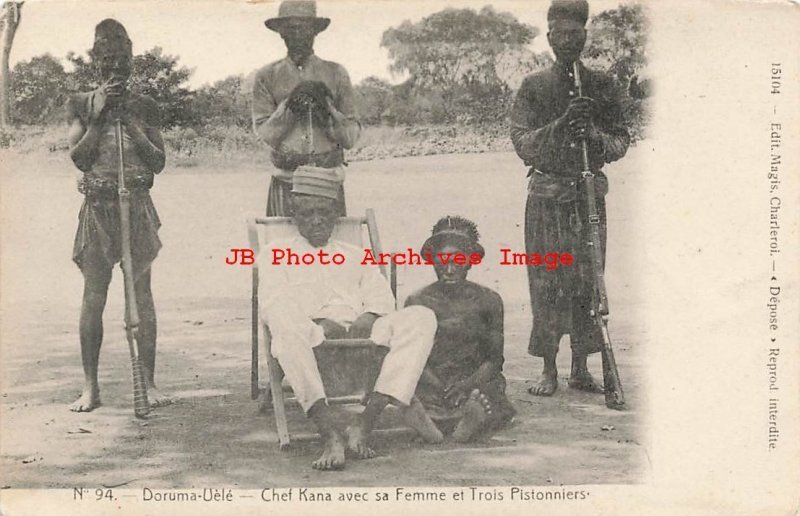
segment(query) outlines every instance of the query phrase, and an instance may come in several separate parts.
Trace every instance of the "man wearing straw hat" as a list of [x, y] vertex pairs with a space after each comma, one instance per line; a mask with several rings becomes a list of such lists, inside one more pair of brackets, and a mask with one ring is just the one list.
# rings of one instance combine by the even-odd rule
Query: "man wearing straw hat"
[[271, 180], [267, 203], [267, 216], [286, 216], [291, 214], [289, 199], [293, 174], [300, 167], [314, 167], [339, 180], [340, 188], [336, 201], [337, 214], [345, 215], [344, 191], [342, 187], [344, 176], [344, 150], [354, 146], [360, 132], [360, 125], [355, 116], [354, 95], [349, 76], [342, 65], [318, 58], [313, 51], [315, 37], [329, 26], [330, 19], [317, 16], [315, 1], [301, 0], [285, 0], [280, 5], [277, 17], [265, 20], [266, 27], [280, 34], [287, 48], [287, 57], [264, 67], [256, 73], [253, 92], [253, 121], [256, 134], [272, 148], [271, 160], [276, 169]]
[[126, 86], [131, 74], [132, 60], [132, 45], [124, 27], [114, 19], [105, 19], [97, 25], [91, 56], [102, 83], [96, 90], [72, 96], [67, 103], [70, 155], [76, 167], [82, 171], [77, 187], [85, 197], [79, 216], [79, 223], [73, 250], [73, 259], [80, 269], [85, 280], [80, 319], [80, 339], [85, 381], [82, 396], [69, 407], [76, 412], [89, 412], [101, 404], [98, 380], [98, 360], [103, 337], [102, 317], [114, 264], [121, 260], [121, 238], [118, 184], [119, 159], [115, 135], [114, 118], [122, 120], [126, 188], [130, 191], [131, 215], [131, 243], [135, 293], [140, 317], [139, 338], [140, 352], [150, 403], [155, 406], [169, 403], [169, 399], [157, 391], [154, 381], [156, 345], [156, 315], [150, 283], [151, 265], [161, 247], [158, 232], [160, 222], [149, 193], [156, 175], [165, 167], [164, 145], [159, 130], [158, 106], [150, 97], [129, 92]]
[[[606, 176], [601, 171], [603, 165], [623, 158], [630, 140], [622, 118], [620, 96], [608, 75], [588, 69], [578, 61], [586, 41], [585, 27], [590, 9], [586, 0], [554, 0], [548, 11], [548, 40], [556, 57], [552, 67], [527, 77], [518, 91], [511, 115], [511, 138], [517, 153], [530, 168], [525, 220], [525, 240], [527, 253], [549, 251], [570, 252], [580, 264], [590, 264], [591, 256], [586, 245], [590, 233], [586, 208], [583, 203], [585, 183], [579, 180], [582, 168], [581, 141], [586, 138], [589, 165], [595, 176], [596, 195], [601, 237], [601, 253], [605, 256], [606, 221], [604, 197], [608, 187]], [[528, 352], [543, 359], [544, 365], [540, 380], [529, 388], [529, 393], [541, 396], [551, 396], [558, 387], [556, 357], [561, 337], [569, 333], [572, 352], [572, 362], [569, 386], [583, 391], [602, 392], [587, 368], [587, 355], [602, 350], [602, 337], [590, 316], [593, 279], [590, 274], [582, 275], [579, 267], [564, 267], [548, 272], [543, 267], [527, 266], [533, 317], [533, 325]], [[585, 95], [578, 97], [573, 68], [577, 61]]]
[[[291, 197], [299, 236], [269, 243], [259, 257], [260, 303], [261, 316], [272, 334], [272, 350], [304, 411], [313, 422], [323, 439], [323, 454], [312, 464], [315, 469], [325, 470], [342, 469], [346, 453], [355, 458], [371, 458], [375, 453], [367, 446], [367, 440], [383, 409], [390, 403], [400, 406], [406, 423], [429, 442], [441, 442], [442, 435], [427, 415], [421, 403], [413, 396], [433, 343], [437, 326], [435, 314], [426, 306], [413, 306], [395, 312], [394, 299], [389, 284], [376, 267], [360, 264], [365, 250], [331, 238], [337, 216], [337, 202], [341, 184], [327, 173], [313, 169], [298, 168], [295, 173]], [[328, 405], [318, 365], [313, 349], [326, 338], [369, 338], [375, 343], [389, 348], [365, 407], [357, 423], [342, 430], [338, 428], [333, 409]], [[331, 256], [338, 254], [345, 258], [342, 264], [285, 265], [275, 264], [271, 249], [288, 249], [299, 255], [323, 252]]]

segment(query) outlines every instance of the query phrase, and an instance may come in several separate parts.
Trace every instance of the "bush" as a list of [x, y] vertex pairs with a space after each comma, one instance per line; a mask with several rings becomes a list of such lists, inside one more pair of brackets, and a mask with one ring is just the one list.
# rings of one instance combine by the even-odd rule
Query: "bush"
[[69, 147], [67, 139], [67, 127], [63, 123], [46, 126], [21, 126], [13, 128], [0, 129], [0, 148], [6, 148], [18, 153], [25, 154], [40, 152], [54, 152], [68, 150]]
[[4, 128], [0, 128], [0, 148], [10, 148], [14, 140], [14, 136], [12, 132]]
[[224, 126], [214, 126], [208, 125], [200, 128], [175, 128], [164, 131], [163, 135], [169, 159], [179, 166], [192, 166], [200, 162], [224, 160], [226, 162], [233, 162], [245, 159], [261, 158], [266, 159], [268, 152], [265, 145], [261, 143], [252, 131], [236, 125]]
[[648, 99], [632, 99], [628, 98], [626, 103], [623, 106], [623, 113], [631, 140], [632, 145], [642, 140], [647, 136], [647, 130], [652, 120], [652, 115], [650, 103]]
[[[508, 151], [512, 150], [508, 128], [505, 124], [490, 124], [475, 126], [432, 124], [434, 125], [394, 126], [381, 125], [364, 127], [356, 147], [345, 152], [346, 160], [353, 162], [398, 157], [456, 153], [474, 153]], [[253, 132], [234, 125], [225, 127], [209, 126], [195, 130], [176, 128], [164, 132], [168, 158], [173, 165], [181, 167], [194, 166], [200, 163], [213, 163], [222, 162], [228, 164], [246, 161], [263, 163], [268, 168], [269, 151], [267, 146], [259, 141]]]
[[507, 125], [497, 124], [481, 126], [452, 125], [419, 125], [404, 127], [370, 126], [365, 128], [356, 147], [345, 154], [349, 161], [363, 161], [396, 157], [417, 156], [456, 153], [475, 153], [509, 151], [512, 149]]

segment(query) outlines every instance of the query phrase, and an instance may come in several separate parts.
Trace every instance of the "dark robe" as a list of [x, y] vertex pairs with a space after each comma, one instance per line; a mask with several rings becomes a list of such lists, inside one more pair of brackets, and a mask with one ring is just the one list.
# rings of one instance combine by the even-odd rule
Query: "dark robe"
[[[584, 184], [579, 177], [583, 167], [580, 145], [570, 144], [566, 134], [553, 123], [565, 113], [569, 102], [577, 96], [571, 65], [567, 70], [556, 62], [552, 67], [527, 77], [518, 91], [511, 115], [511, 136], [516, 152], [529, 168], [529, 183], [525, 219], [525, 240], [527, 253], [566, 252], [575, 256], [575, 265], [548, 271], [543, 267], [528, 266], [528, 273], [533, 319], [529, 350], [533, 356], [541, 356], [556, 349], [562, 335], [569, 334], [573, 350], [580, 353], [589, 353], [601, 350], [601, 337], [589, 317], [592, 293], [591, 257], [586, 244], [589, 240], [589, 223], [583, 200], [585, 196]], [[621, 95], [608, 75], [587, 69], [580, 64], [583, 96], [594, 98], [598, 107], [594, 122], [601, 135], [600, 141], [589, 146], [590, 169], [595, 173], [597, 205], [600, 218], [601, 252], [605, 257], [606, 218], [604, 197], [608, 189], [607, 179], [601, 170], [604, 164], [623, 158], [630, 140], [622, 118]]]

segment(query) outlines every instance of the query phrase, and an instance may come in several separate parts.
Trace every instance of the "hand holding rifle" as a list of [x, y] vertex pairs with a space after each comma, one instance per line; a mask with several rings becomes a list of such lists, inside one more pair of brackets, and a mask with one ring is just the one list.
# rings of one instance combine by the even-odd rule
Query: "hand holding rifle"
[[119, 112], [123, 106], [126, 89], [126, 81], [115, 77], [111, 77], [102, 84], [94, 91], [90, 113], [90, 120], [96, 123], [111, 119], [112, 120], [120, 116]]
[[322, 81], [304, 81], [294, 88], [287, 101], [287, 107], [292, 113], [296, 117], [301, 120], [306, 118], [309, 111], [316, 122], [323, 125], [327, 124], [330, 114], [328, 99], [333, 98], [329, 88]]
[[597, 103], [592, 98], [586, 97], [578, 97], [571, 101], [564, 116], [566, 125], [569, 142], [579, 143], [583, 140], [587, 140], [590, 144], [599, 138], [599, 132], [594, 123], [594, 118], [597, 108]]

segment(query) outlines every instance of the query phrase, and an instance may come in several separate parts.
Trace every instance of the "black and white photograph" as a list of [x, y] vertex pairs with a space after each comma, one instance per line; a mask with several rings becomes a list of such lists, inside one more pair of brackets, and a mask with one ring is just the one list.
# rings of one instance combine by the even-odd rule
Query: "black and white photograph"
[[798, 144], [800, 136], [798, 37], [790, 27], [800, 16], [791, 3], [594, 0], [275, 1], [7, 0], [2, 5], [3, 52], [0, 109], [0, 509], [3, 514], [183, 514], [316, 513], [369, 514], [384, 510], [584, 514], [780, 514], [800, 510], [795, 488], [800, 480], [800, 350], [798, 346]]

